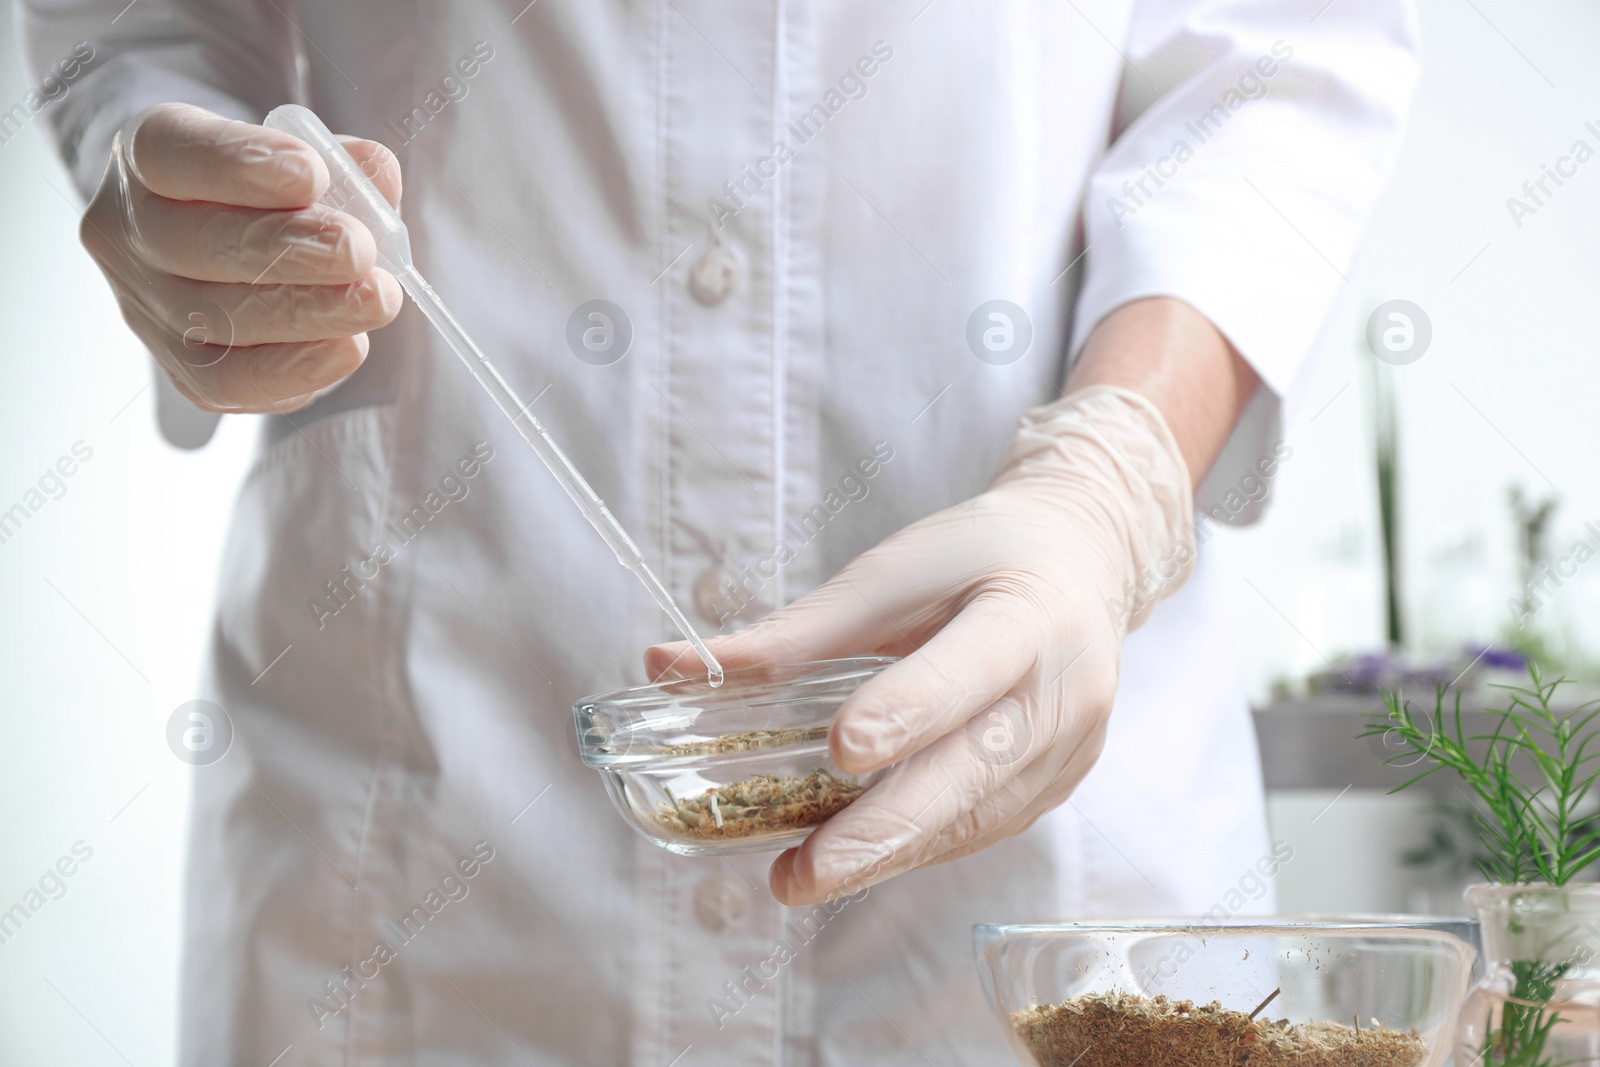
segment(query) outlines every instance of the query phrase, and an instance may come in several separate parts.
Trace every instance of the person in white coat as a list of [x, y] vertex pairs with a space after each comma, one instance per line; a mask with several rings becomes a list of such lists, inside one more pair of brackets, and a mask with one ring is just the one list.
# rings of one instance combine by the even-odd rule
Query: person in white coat
[[[1415, 13], [1404, 0], [898, 0], [870, 5], [696, 0], [211, 0], [26, 0], [23, 26], [38, 70], [90, 51], [48, 119], [88, 207], [81, 233], [166, 382], [165, 425], [187, 441], [201, 412], [266, 412], [262, 452], [243, 482], [225, 555], [206, 692], [232, 726], [227, 754], [196, 769], [180, 1033], [184, 1064], [995, 1064], [1006, 1056], [970, 960], [972, 923], [1159, 913], [1223, 916], [1270, 907], [1269, 876], [1290, 854], [1267, 838], [1255, 748], [1236, 671], [1227, 582], [1201, 545], [1214, 522], [1250, 521], [1285, 456], [1278, 416], [1395, 162], [1417, 70]], [[886, 650], [906, 657], [841, 710], [833, 751], [847, 768], [902, 764], [884, 783], [777, 861], [674, 857], [629, 830], [572, 749], [571, 702], [646, 677], [640, 650], [675, 635], [375, 262], [360, 224], [310, 209], [327, 176], [303, 144], [255, 124], [287, 100], [313, 106], [402, 207], [426, 273], [638, 539], [673, 593], [695, 609], [731, 665]], [[686, 670], [681, 647], [651, 650], [650, 673]]]

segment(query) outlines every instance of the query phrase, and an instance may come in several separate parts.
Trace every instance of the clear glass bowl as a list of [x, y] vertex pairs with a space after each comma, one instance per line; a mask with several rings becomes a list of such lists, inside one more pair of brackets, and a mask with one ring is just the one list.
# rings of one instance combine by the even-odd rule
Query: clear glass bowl
[[701, 677], [625, 689], [580, 700], [573, 706], [582, 759], [601, 773], [613, 802], [633, 827], [664, 848], [681, 855], [720, 855], [781, 850], [799, 845], [817, 825], [855, 799], [885, 772], [851, 776], [838, 768], [828, 756], [828, 731], [838, 706], [864, 683], [896, 660], [882, 657], [861, 657], [774, 667], [747, 668], [728, 672], [723, 685], [714, 689]]
[[1600, 1065], [1600, 886], [1588, 882], [1560, 887], [1545, 885], [1475, 885], [1467, 888], [1467, 901], [1480, 915], [1487, 971], [1462, 1008], [1456, 1036], [1457, 1064], [1589, 1067]]
[[1475, 951], [1466, 940], [1470, 924], [1387, 917], [1379, 919], [1234, 919], [1220, 925], [1171, 920], [978, 926], [975, 935], [981, 982], [1018, 1062], [1037, 1067], [1108, 1067], [1139, 1063], [1175, 1067], [1238, 1063], [1303, 1067], [1436, 1067], [1450, 1056], [1456, 1013], [1466, 991]]

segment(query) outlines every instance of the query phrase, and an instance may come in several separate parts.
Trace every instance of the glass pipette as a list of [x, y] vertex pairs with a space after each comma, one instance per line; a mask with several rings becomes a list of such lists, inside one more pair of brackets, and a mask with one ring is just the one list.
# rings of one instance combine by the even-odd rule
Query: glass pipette
[[379, 265], [393, 274], [451, 349], [456, 353], [618, 558], [640, 581], [705, 663], [710, 686], [722, 685], [722, 668], [663, 584], [651, 570], [631, 537], [486, 355], [482, 352], [413, 264], [407, 225], [313, 111], [292, 103], [278, 107], [267, 116], [265, 125], [296, 137], [311, 146], [323, 158], [330, 175], [330, 185], [319, 205], [347, 213], [365, 224], [376, 241]]

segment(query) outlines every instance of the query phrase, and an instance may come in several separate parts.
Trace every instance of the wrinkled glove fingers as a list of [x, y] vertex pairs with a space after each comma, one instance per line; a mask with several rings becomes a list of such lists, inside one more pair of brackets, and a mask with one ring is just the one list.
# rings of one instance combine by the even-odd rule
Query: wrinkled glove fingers
[[263, 209], [303, 208], [315, 202], [327, 188], [329, 177], [325, 164], [311, 148], [293, 136], [269, 128], [229, 119], [190, 105], [162, 104], [145, 111], [134, 130], [126, 153], [136, 179], [155, 195], [178, 201], [201, 201]]
[[397, 317], [403, 302], [403, 291], [392, 275], [377, 267], [367, 277], [352, 285], [326, 286], [258, 285], [186, 282], [170, 289], [154, 310], [186, 337], [186, 343], [241, 346], [334, 339], [381, 328]]
[[[185, 365], [204, 366], [218, 362], [224, 350], [254, 346], [345, 338], [385, 326], [400, 312], [404, 294], [394, 277], [379, 268], [353, 286], [302, 286], [205, 283], [171, 276], [146, 265], [138, 284], [126, 284], [119, 292], [125, 315], [148, 341], [147, 333], [157, 322], [180, 341], [188, 354], [181, 354]], [[104, 271], [127, 283], [134, 271], [116, 259], [100, 263]], [[137, 324], [128, 314], [128, 304], [137, 305], [144, 315]], [[157, 351], [175, 351], [165, 343]]]
[[134, 184], [129, 190], [130, 203], [121, 224], [133, 256], [169, 274], [198, 281], [258, 284], [267, 283], [342, 285], [359, 281], [371, 272], [376, 262], [376, 245], [368, 229], [352, 216], [317, 205], [295, 210], [277, 211], [166, 199]]
[[1033, 666], [1039, 638], [1027, 632], [1015, 605], [1000, 595], [982, 594], [918, 649], [868, 681], [842, 705], [835, 717], [830, 739], [831, 755], [842, 769], [862, 774], [900, 760], [961, 726], [1013, 688]]
[[351, 157], [391, 205], [398, 208], [402, 198], [402, 173], [398, 159], [392, 151], [380, 142], [342, 135], [337, 138]]
[[124, 319], [150, 350], [164, 355], [159, 361], [179, 392], [202, 409], [223, 412], [287, 412], [310, 402], [307, 397], [343, 379], [360, 366], [370, 346], [366, 333], [347, 337], [307, 342], [238, 347], [197, 343], [194, 332], [188, 338], [132, 300], [119, 294]]
[[[1074, 788], [1092, 768], [1100, 752], [1100, 745], [1076, 751], [1064, 770], [1040, 762], [1025, 769], [1013, 785], [1018, 794], [1031, 797], [1021, 808], [1002, 813], [1000, 822], [982, 833], [961, 832], [967, 827], [954, 827], [928, 848], [929, 856], [924, 865], [946, 863], [986, 849], [1004, 840], [1025, 832], [1042, 816], [1069, 801]], [[969, 824], [974, 829], [988, 820], [978, 817]], [[997, 800], [1002, 808], [1006, 806], [1005, 800]]]
[[[928, 563], [919, 547], [916, 526], [863, 553], [827, 582], [753, 625], [709, 641], [712, 652], [727, 669], [764, 664], [798, 663], [873, 653], [901, 655], [913, 649], [954, 610], [938, 589], [928, 589]], [[695, 673], [700, 663], [686, 642], [671, 642], [646, 650], [646, 669], [652, 679]]]
[[[265, 209], [305, 208], [325, 195], [331, 175], [314, 149], [291, 135], [270, 128], [225, 118], [190, 105], [162, 104], [148, 110], [135, 127], [126, 153], [135, 178], [156, 195], [179, 201], [199, 201]], [[395, 154], [379, 142], [339, 135], [338, 141], [391, 204], [398, 207], [401, 199], [401, 170]]]
[[[962, 729], [941, 738], [903, 764], [851, 805], [824, 823], [799, 848], [779, 857], [769, 878], [774, 894], [785, 903], [815, 902], [854, 892], [909, 870], [974, 852], [1018, 832], [1067, 799], [1098, 758], [1105, 742], [1102, 720], [1085, 712], [1054, 736], [1011, 749], [996, 750], [984, 736], [987, 718], [981, 713]], [[993, 707], [1011, 704], [1021, 711], [1023, 703], [1010, 695]]]
[[[966, 731], [955, 731], [930, 744], [813, 832], [794, 854], [774, 865], [771, 881], [775, 894], [785, 903], [814, 902], [845, 894], [919, 866], [950, 826], [962, 823], [989, 798], [1011, 795], [1011, 786], [1026, 767], [1026, 761], [1000, 762], [987, 759]], [[1013, 811], [1026, 801], [1027, 795], [1012, 798]], [[998, 807], [983, 817], [991, 821], [1000, 819]], [[870, 881], [861, 881], [869, 868], [873, 873]]]
[[[709, 640], [708, 647], [727, 671], [753, 665], [798, 663], [895, 650], [901, 643], [901, 633], [889, 617], [881, 613], [843, 573], [788, 606], [745, 629]], [[685, 676], [700, 671], [700, 662], [688, 642], [671, 642], [646, 649], [645, 668], [650, 679]]]

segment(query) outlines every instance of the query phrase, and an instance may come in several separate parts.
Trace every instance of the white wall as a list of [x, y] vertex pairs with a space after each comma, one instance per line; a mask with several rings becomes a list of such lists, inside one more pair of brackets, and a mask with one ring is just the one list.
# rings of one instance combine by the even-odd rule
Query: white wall
[[[226, 511], [250, 446], [250, 421], [231, 424], [205, 452], [182, 454], [159, 442], [153, 423], [147, 356], [127, 332], [97, 270], [78, 246], [76, 197], [35, 127], [0, 148], [0, 511], [10, 507], [80, 440], [94, 453], [0, 550], [0, 826], [0, 910], [10, 909], [79, 840], [93, 854], [0, 950], [0, 1064], [162, 1065], [174, 1061], [180, 854], [187, 795], [186, 769], [164, 745], [164, 722], [177, 705], [193, 698]], [[17, 56], [9, 1], [0, 5], [0, 99], [9, 107], [29, 86]]]
[[[1413, 632], [1496, 632], [1509, 618], [1504, 602], [1514, 590], [1515, 550], [1505, 497], [1511, 483], [1563, 498], [1551, 541], [1570, 545], [1588, 519], [1600, 518], [1600, 436], [1591, 432], [1600, 385], [1593, 317], [1600, 271], [1600, 157], [1590, 162], [1519, 229], [1513, 223], [1505, 201], [1582, 138], [1600, 152], [1600, 7], [1577, 0], [1519, 4], [1510, 0], [1422, 3], [1427, 68], [1400, 172], [1322, 343], [1321, 366], [1307, 385], [1290, 437], [1296, 451], [1278, 479], [1276, 506], [1267, 523], [1242, 535], [1219, 540], [1261, 594], [1241, 586], [1253, 682], [1258, 694], [1284, 669], [1315, 670], [1329, 657], [1381, 641], [1383, 623], [1370, 421], [1373, 367], [1395, 386], [1401, 419], [1403, 554]], [[1367, 315], [1381, 302], [1399, 298], [1420, 304], [1433, 323], [1432, 346], [1419, 361], [1403, 368], [1376, 364], [1363, 341]], [[1481, 588], [1462, 589], [1435, 559], [1449, 545], [1474, 536], [1484, 543]], [[1586, 591], [1569, 584], [1548, 611], [1582, 618], [1576, 594], [1585, 594], [1588, 619], [1600, 612], [1600, 589], [1591, 578]]]
[[[1493, 636], [1511, 620], [1505, 601], [1515, 593], [1516, 548], [1506, 500], [1509, 485], [1562, 499], [1550, 541], [1562, 553], [1600, 513], [1600, 436], [1594, 432], [1600, 373], [1593, 319], [1600, 278], [1600, 156], [1591, 161], [1518, 228], [1505, 201], [1582, 139], [1600, 153], [1600, 9], [1580, 0], [1525, 4], [1502, 0], [1423, 2], [1427, 68], [1400, 172], [1324, 340], [1322, 356], [1290, 431], [1296, 454], [1282, 469], [1275, 510], [1261, 527], [1216, 541], [1253, 585], [1238, 588], [1253, 692], [1263, 698], [1275, 680], [1322, 668], [1325, 658], [1376, 646], [1383, 638], [1382, 588], [1370, 422], [1375, 368], [1394, 387], [1400, 414], [1402, 548], [1410, 637], [1423, 648], [1449, 648], [1468, 636]], [[1271, 807], [1274, 831], [1297, 846], [1297, 860], [1280, 876], [1280, 903], [1287, 911], [1398, 910], [1419, 906], [1417, 879], [1398, 870], [1398, 856], [1421, 837], [1423, 802], [1347, 795], [1325, 811], [1333, 792], [1274, 796]], [[1408, 367], [1377, 364], [1364, 344], [1366, 317], [1377, 304], [1399, 297], [1420, 304], [1433, 323], [1432, 347]], [[1580, 572], [1536, 618], [1537, 624], [1559, 626], [1593, 658], [1600, 640], [1600, 565]]]
[[[75, 238], [77, 209], [36, 128], [0, 149], [0, 509], [14, 502], [81, 439], [95, 454], [0, 552], [0, 709], [6, 729], [0, 751], [0, 909], [9, 908], [78, 840], [94, 854], [0, 951], [0, 1064], [160, 1064], [172, 1062], [185, 769], [164, 747], [165, 719], [192, 693], [227, 505], [249, 449], [251, 419], [229, 420], [206, 451], [183, 455], [159, 443], [152, 425], [145, 360]], [[1441, 584], [1431, 560], [1447, 544], [1477, 535], [1485, 547], [1476, 588], [1450, 580], [1447, 619], [1461, 631], [1498, 628], [1510, 587], [1512, 547], [1502, 494], [1513, 480], [1564, 497], [1556, 543], [1574, 539], [1583, 519], [1600, 517], [1600, 436], [1591, 431], [1600, 372], [1590, 320], [1600, 286], [1600, 159], [1591, 163], [1519, 230], [1512, 225], [1504, 200], [1581, 136], [1600, 147], [1582, 123], [1600, 119], [1600, 9], [1588, 0], [1519, 4], [1512, 0], [1425, 0], [1430, 65], [1400, 178], [1327, 335], [1324, 366], [1308, 384], [1271, 520], [1255, 530], [1216, 539], [1257, 589], [1239, 584], [1243, 642], [1255, 690], [1382, 636], [1367, 407], [1369, 359], [1359, 341], [1368, 310], [1398, 296], [1420, 303], [1433, 321], [1433, 347], [1416, 365], [1390, 370], [1403, 410], [1405, 552], [1415, 591]], [[1350, 795], [1322, 811], [1330, 796], [1288, 797], [1274, 804], [1274, 824], [1298, 849], [1279, 886], [1288, 908], [1399, 908], [1411, 903], [1392, 863], [1408, 834], [1391, 803]], [[0, 100], [15, 101], [27, 87], [11, 38], [10, 0], [0, 0]], [[1558, 609], [1582, 620], [1600, 601], [1569, 587]]]

